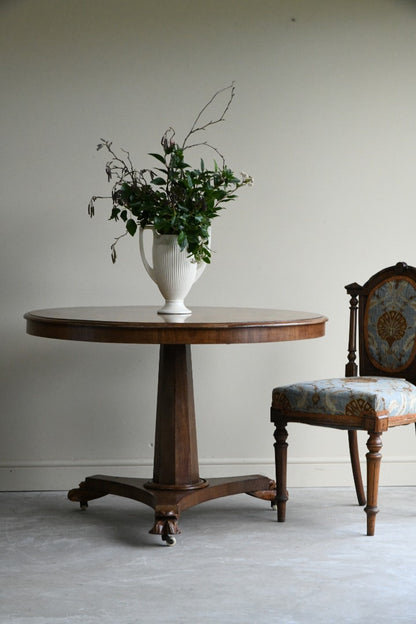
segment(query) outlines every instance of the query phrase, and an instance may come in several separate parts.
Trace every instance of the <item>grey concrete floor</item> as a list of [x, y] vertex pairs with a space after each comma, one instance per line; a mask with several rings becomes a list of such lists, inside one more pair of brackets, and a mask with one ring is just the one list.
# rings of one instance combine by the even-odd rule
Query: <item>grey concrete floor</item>
[[180, 524], [183, 531], [174, 547], [163, 546], [159, 537], [147, 534], [153, 519], [152, 510], [137, 502], [110, 496], [92, 502], [84, 513], [61, 492], [0, 493], [0, 624], [249, 624], [336, 624], [371, 622], [416, 624], [416, 488], [397, 488], [381, 488], [375, 538], [365, 537], [365, 514], [355, 503], [353, 490], [349, 488], [292, 489], [286, 524], [277, 524], [268, 503], [243, 495], [210, 501], [183, 513]]

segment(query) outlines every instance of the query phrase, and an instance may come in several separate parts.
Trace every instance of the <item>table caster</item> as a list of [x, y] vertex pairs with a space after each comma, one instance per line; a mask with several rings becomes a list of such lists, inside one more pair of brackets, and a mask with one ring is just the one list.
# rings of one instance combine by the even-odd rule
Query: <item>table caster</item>
[[166, 542], [166, 545], [169, 546], [174, 546], [176, 543], [176, 538], [171, 535], [162, 535], [162, 541]]
[[88, 502], [80, 502], [80, 510], [82, 511], [86, 511], [88, 508]]

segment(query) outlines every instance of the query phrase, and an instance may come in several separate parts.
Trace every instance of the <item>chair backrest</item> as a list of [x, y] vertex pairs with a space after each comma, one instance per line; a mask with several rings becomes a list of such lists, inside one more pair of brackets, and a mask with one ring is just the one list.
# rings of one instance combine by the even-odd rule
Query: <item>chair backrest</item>
[[[348, 362], [346, 366], [346, 376], [362, 375], [396, 377], [404, 378], [416, 384], [416, 269], [401, 261], [395, 265], [382, 270], [375, 274], [362, 286], [354, 283], [345, 287], [350, 297], [350, 326]], [[359, 368], [356, 363], [357, 338], [358, 331]]]

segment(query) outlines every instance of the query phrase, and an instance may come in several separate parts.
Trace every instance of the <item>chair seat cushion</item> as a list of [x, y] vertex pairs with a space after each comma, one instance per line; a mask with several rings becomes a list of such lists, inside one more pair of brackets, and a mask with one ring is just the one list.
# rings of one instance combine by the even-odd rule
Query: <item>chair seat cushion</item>
[[412, 416], [409, 421], [413, 421], [416, 414], [416, 387], [405, 379], [380, 377], [352, 377], [348, 378], [334, 378], [279, 387], [273, 390], [273, 396], [272, 407], [284, 413], [304, 413], [348, 416], [358, 420], [363, 417], [386, 416], [391, 417]]

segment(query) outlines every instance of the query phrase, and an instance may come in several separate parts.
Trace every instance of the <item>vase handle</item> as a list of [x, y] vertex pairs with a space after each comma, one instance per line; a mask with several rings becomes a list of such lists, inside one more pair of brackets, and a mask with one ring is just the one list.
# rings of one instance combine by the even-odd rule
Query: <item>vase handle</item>
[[145, 253], [143, 238], [143, 234], [145, 228], [139, 227], [139, 246], [141, 258], [144, 266], [147, 272], [153, 281], [155, 281], [154, 272], [154, 268], [151, 267], [147, 260]]
[[200, 275], [201, 276], [207, 265], [208, 264], [204, 261], [199, 261], [197, 264], [197, 268], [194, 283], [199, 279]]

